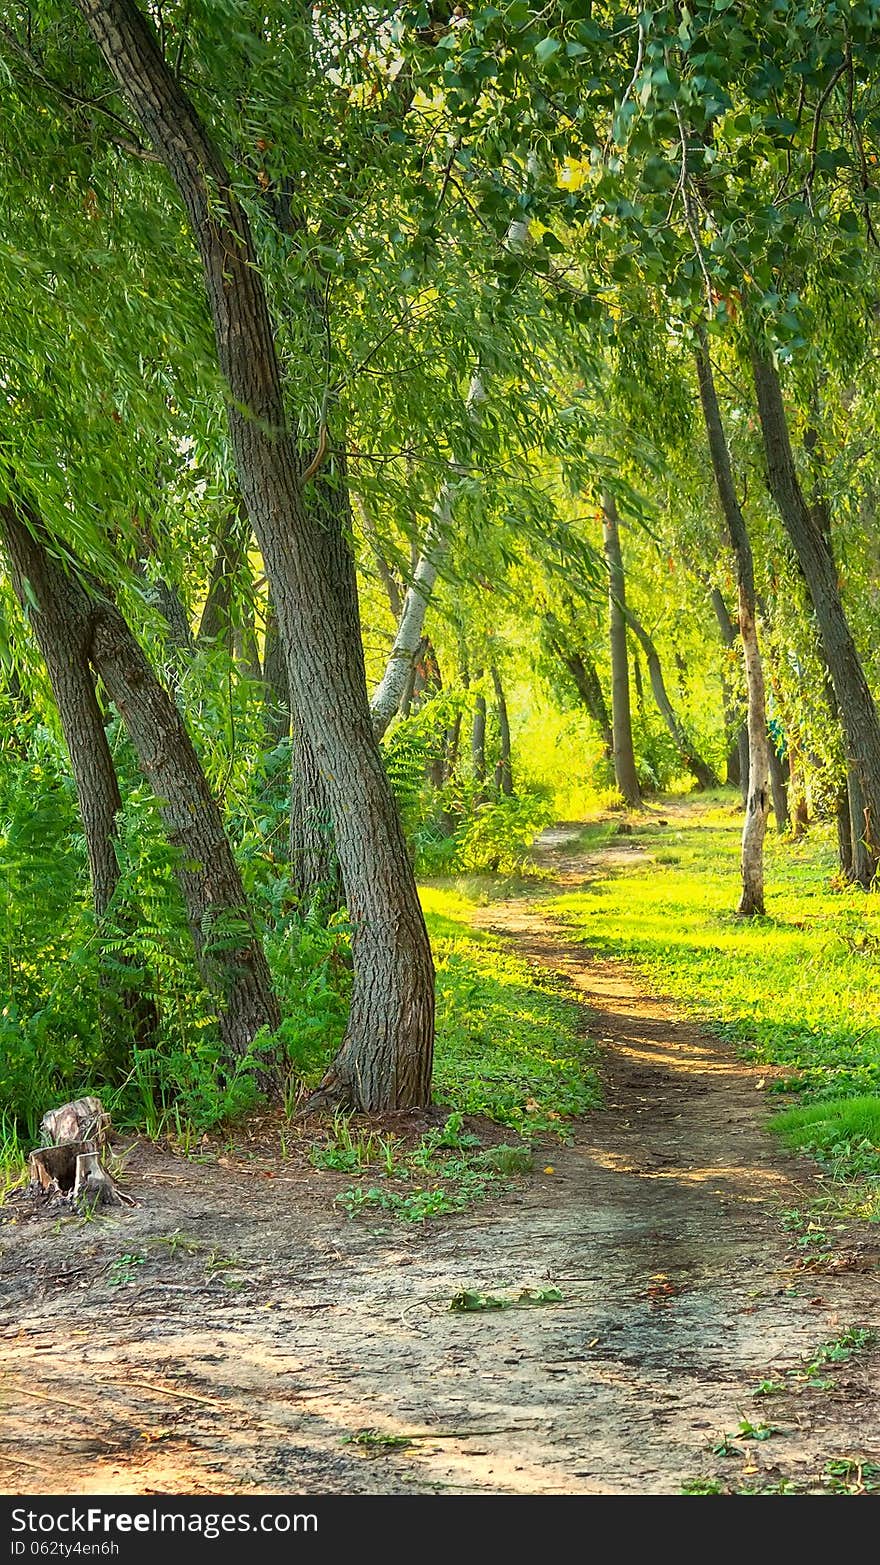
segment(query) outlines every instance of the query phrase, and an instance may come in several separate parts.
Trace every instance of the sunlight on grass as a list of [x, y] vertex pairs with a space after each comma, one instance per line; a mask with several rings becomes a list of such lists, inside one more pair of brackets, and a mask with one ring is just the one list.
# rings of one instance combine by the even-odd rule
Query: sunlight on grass
[[[603, 955], [623, 957], [692, 1013], [705, 1018], [759, 1061], [790, 1067], [808, 1098], [880, 1091], [880, 901], [855, 889], [831, 890], [836, 862], [829, 833], [816, 829], [805, 843], [794, 844], [769, 836], [767, 854], [767, 919], [737, 920], [739, 813], [713, 801], [710, 809], [670, 819], [668, 825], [638, 824], [632, 838], [644, 852], [602, 874], [584, 889], [552, 899], [544, 910], [565, 921], [589, 948]], [[582, 845], [593, 846], [585, 832]]]
[[472, 929], [469, 919], [478, 904], [458, 888], [428, 886], [421, 891], [437, 969], [437, 1031], [433, 1093], [437, 1101], [464, 1112], [484, 1114], [525, 1134], [564, 1128], [564, 1119], [585, 1113], [600, 1101], [592, 1062], [595, 1051], [585, 1035], [586, 1008], [574, 995], [560, 993], [552, 977], [505, 950], [488, 932]]

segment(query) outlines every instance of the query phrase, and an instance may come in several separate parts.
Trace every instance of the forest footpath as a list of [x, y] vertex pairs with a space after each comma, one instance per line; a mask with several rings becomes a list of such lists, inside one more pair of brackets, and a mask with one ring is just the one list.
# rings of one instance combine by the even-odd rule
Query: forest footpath
[[[617, 1493], [863, 1491], [880, 1459], [876, 1414], [879, 1371], [869, 1332], [878, 1322], [873, 1257], [860, 1236], [836, 1235], [835, 1265], [818, 1273], [798, 1257], [783, 1216], [810, 1201], [816, 1165], [784, 1156], [767, 1133], [762, 1072], [652, 995], [630, 970], [569, 941], [550, 911], [517, 898], [485, 908], [479, 918], [587, 998], [590, 1031], [600, 1045], [604, 1103], [511, 1194], [458, 1216], [416, 1226], [347, 1219], [328, 1208], [326, 1185], [285, 1158], [283, 1143], [262, 1150], [258, 1167], [231, 1154], [209, 1167], [138, 1143], [128, 1163], [129, 1187], [141, 1204], [118, 1219], [12, 1220], [3, 1227], [0, 1474], [6, 1491], [335, 1493], [341, 1492]], [[623, 839], [586, 856], [565, 829], [545, 834], [539, 855], [566, 891], [642, 849]], [[462, 1292], [477, 1306], [508, 1300], [510, 1308], [449, 1308]]]

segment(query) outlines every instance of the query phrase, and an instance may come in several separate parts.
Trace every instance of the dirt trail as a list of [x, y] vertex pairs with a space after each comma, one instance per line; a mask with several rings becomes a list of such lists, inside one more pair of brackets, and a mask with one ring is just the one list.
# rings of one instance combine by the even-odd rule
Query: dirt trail
[[[812, 1166], [785, 1159], [763, 1129], [765, 1107], [756, 1072], [649, 994], [618, 965], [595, 960], [521, 902], [486, 908], [483, 921], [576, 985], [591, 1006], [590, 1031], [601, 1043], [606, 1107], [579, 1126], [572, 1147], [546, 1150], [553, 1167], [488, 1207], [418, 1229], [345, 1219], [277, 1152], [251, 1172], [194, 1165], [139, 1147], [132, 1160], [132, 1187], [144, 1204], [119, 1218], [84, 1224], [15, 1223], [2, 1228], [0, 1380], [0, 1484], [8, 1492], [332, 1492], [673, 1493], [695, 1475], [720, 1472], [728, 1483], [813, 1482], [829, 1459], [879, 1456], [876, 1356], [870, 1354], [833, 1368], [836, 1385], [819, 1392], [794, 1379], [787, 1393], [761, 1403], [749, 1391], [761, 1379], [783, 1380], [815, 1346], [854, 1324], [877, 1324], [876, 1262], [840, 1235], [840, 1254], [856, 1269], [815, 1276], [796, 1272], [779, 1212], [808, 1199]], [[549, 1283], [562, 1290], [562, 1304], [488, 1314], [452, 1314], [448, 1300], [463, 1287], [494, 1291]], [[736, 1430], [742, 1412], [785, 1431], [724, 1458], [710, 1453], [720, 1434]], [[564, 831], [545, 836], [542, 855], [569, 882], [585, 868]], [[349, 1437], [365, 1427], [424, 1437], [405, 1447], [359, 1447]]]

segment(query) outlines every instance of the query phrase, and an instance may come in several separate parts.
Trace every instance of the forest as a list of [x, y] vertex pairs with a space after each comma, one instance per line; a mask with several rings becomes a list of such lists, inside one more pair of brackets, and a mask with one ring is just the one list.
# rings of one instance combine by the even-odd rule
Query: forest
[[[90, 1350], [108, 1392], [85, 1480], [77, 1440], [47, 1468], [32, 1403], [0, 1451], [3, 1492], [312, 1493], [880, 1493], [878, 1306], [880, 1174], [880, 5], [874, 0], [678, 0], [645, 8], [600, 0], [310, 0], [1, 0], [0, 367], [0, 1382], [26, 1399], [39, 1335], [44, 1401], [65, 1392], [64, 1350], [81, 1309], [127, 1303], [141, 1326]], [[35, 1188], [33, 1154], [49, 1140], [94, 1147], [125, 1207], [101, 1218], [56, 1183]], [[264, 1367], [285, 1344], [314, 1387], [287, 1406]], [[108, 1126], [55, 1137], [44, 1116], [95, 1101]], [[222, 1439], [208, 1426], [197, 1384], [231, 1422]], [[330, 1309], [336, 1357], [314, 1325]]]

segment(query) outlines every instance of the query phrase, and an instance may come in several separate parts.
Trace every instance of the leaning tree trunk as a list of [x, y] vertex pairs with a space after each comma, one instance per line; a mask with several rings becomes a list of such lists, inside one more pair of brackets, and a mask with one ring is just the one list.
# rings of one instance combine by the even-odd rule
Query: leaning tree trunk
[[501, 794], [511, 798], [514, 792], [513, 783], [510, 724], [506, 697], [499, 671], [493, 659], [490, 665], [490, 669], [495, 695], [495, 702], [499, 728], [500, 748], [496, 772], [496, 783]]
[[[202, 979], [218, 1004], [218, 1026], [228, 1053], [233, 1061], [245, 1054], [259, 1030], [278, 1028], [280, 1018], [262, 945], [252, 927], [246, 896], [217, 808], [177, 706], [158, 679], [110, 594], [88, 579], [71, 554], [67, 571], [46, 551], [41, 521], [29, 511], [26, 523], [7, 508], [3, 516], [5, 534], [12, 542], [22, 575], [39, 584], [68, 626], [68, 644], [78, 645], [106, 688], [123, 721], [142, 770], [154, 789], [170, 843], [180, 851], [176, 867]], [[262, 1085], [272, 1086], [269, 1076], [261, 1074]]]
[[81, 617], [72, 616], [69, 605], [70, 589], [11, 502], [0, 507], [0, 525], [10, 561], [14, 588], [31, 624], [46, 665], [71, 762], [88, 854], [95, 914], [99, 921], [105, 918], [121, 874], [116, 851], [118, 818], [122, 805], [116, 771], [96, 693], [95, 678], [89, 662], [87, 628]]
[[658, 709], [682, 761], [702, 790], [719, 786], [719, 780], [713, 769], [698, 754], [672, 704], [666, 689], [661, 663], [653, 640], [633, 611], [627, 608], [627, 618], [645, 652], [652, 692]]
[[741, 916], [764, 915], [763, 852], [769, 806], [769, 749], [764, 678], [757, 629], [753, 554], [745, 522], [734, 485], [729, 449], [721, 418], [705, 329], [700, 330], [696, 352], [696, 363], [700, 394], [714, 475], [736, 567], [740, 632], [743, 644], [748, 704], [749, 784], [741, 853], [742, 891], [737, 911]]
[[841, 718], [847, 751], [860, 790], [865, 824], [859, 835], [876, 871], [880, 850], [880, 720], [841, 601], [838, 576], [829, 537], [823, 532], [805, 498], [796, 472], [778, 373], [774, 364], [758, 352], [753, 355], [753, 370], [770, 490], [799, 564], [812, 603]]
[[603, 747], [603, 758], [610, 762], [613, 758], [613, 735], [612, 726], [600, 680], [594, 663], [586, 650], [571, 650], [565, 643], [563, 633], [553, 615], [547, 614], [544, 619], [550, 645], [569, 673], [576, 687], [579, 697], [599, 731]]
[[[324, 776], [351, 921], [355, 973], [347, 1033], [322, 1089], [327, 1096], [368, 1111], [426, 1104], [430, 1095], [434, 1021], [434, 977], [430, 946], [396, 806], [384, 771], [368, 706], [354, 566], [347, 540], [347, 494], [341, 462], [336, 462], [338, 485], [326, 484], [318, 470], [329, 444], [326, 429], [313, 458], [298, 449], [286, 424], [282, 381], [267, 301], [249, 223], [226, 169], [188, 97], [162, 55], [153, 32], [133, 0], [76, 0], [123, 94], [178, 187], [199, 250], [221, 372], [228, 386], [227, 415], [239, 483], [267, 572], [287, 658], [292, 701]], [[305, 505], [304, 487], [314, 479], [327, 504]]]
[[612, 720], [614, 769], [617, 786], [625, 802], [632, 807], [639, 807], [642, 802], [636, 767], [633, 744], [626, 628], [625, 580], [620, 542], [617, 508], [613, 496], [605, 494], [602, 499], [604, 546], [609, 578], [609, 625], [612, 677]]
[[[412, 581], [405, 595], [394, 640], [382, 678], [370, 701], [374, 727], [379, 739], [383, 736], [394, 716], [402, 707], [408, 682], [411, 678], [422, 640], [426, 612], [440, 566], [449, 548], [455, 500], [460, 478], [464, 469], [460, 460], [454, 456], [449, 463], [450, 472], [435, 502], [431, 520], [422, 549], [416, 562]], [[477, 371], [471, 378], [466, 404], [466, 411], [470, 427], [476, 429], [481, 404], [486, 400], [481, 377]]]

